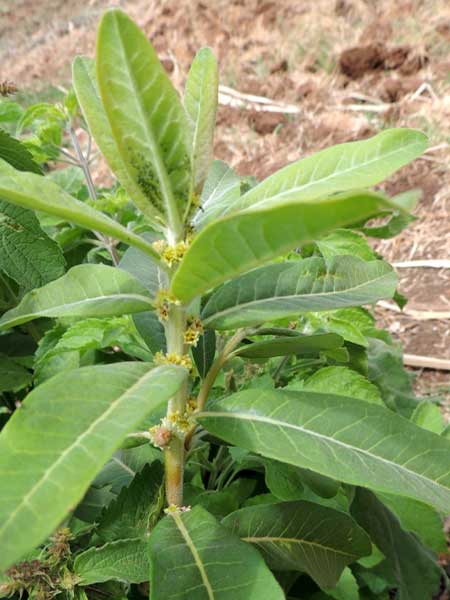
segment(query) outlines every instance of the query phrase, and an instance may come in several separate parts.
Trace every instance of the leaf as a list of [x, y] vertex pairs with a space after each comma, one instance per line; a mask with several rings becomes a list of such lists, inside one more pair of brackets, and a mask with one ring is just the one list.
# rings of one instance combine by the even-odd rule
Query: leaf
[[316, 371], [312, 376], [307, 379], [302, 389], [306, 391], [310, 391], [322, 393], [331, 393], [348, 397], [352, 397], [369, 402], [384, 406], [378, 388], [359, 373], [346, 367], [334, 366], [329, 366]]
[[190, 512], [170, 514], [158, 524], [152, 533], [149, 541], [151, 600], [227, 600], [231, 597], [235, 600], [250, 600], [264, 598], [264, 600], [284, 600], [284, 594], [258, 552], [234, 536], [203, 508], [196, 506]]
[[113, 237], [125, 243], [139, 248], [159, 263], [159, 256], [150, 244], [142, 238], [92, 207], [74, 198], [65, 192], [61, 188], [48, 178], [44, 178], [33, 173], [21, 173], [0, 159], [0, 198], [21, 207], [41, 211], [62, 218], [83, 228], [97, 231]]
[[275, 337], [271, 339], [261, 341], [239, 347], [233, 354], [243, 357], [258, 358], [268, 358], [276, 356], [295, 355], [317, 355], [322, 351], [331, 350], [342, 347], [343, 340], [339, 335], [331, 334], [298, 335], [295, 337]]
[[92, 480], [130, 431], [137, 427], [144, 417], [164, 403], [174, 394], [185, 379], [186, 370], [172, 366], [162, 366], [154, 369], [147, 363], [128, 362], [82, 368], [68, 373], [61, 373], [33, 390], [24, 401], [23, 407], [16, 411], [0, 434], [0, 544], [3, 551], [0, 558], [0, 570], [4, 570], [21, 558], [25, 552], [37, 546], [50, 534], [67, 514], [81, 499]]
[[351, 507], [351, 513], [357, 521], [367, 532], [372, 540], [385, 556], [386, 560], [373, 570], [387, 575], [396, 582], [398, 600], [423, 600], [431, 597], [438, 592], [441, 572], [434, 559], [428, 551], [423, 548], [415, 536], [403, 530], [397, 518], [368, 490], [358, 489]]
[[216, 336], [214, 330], [206, 330], [199, 340], [196, 346], [192, 348], [191, 352], [200, 377], [204, 379], [212, 365], [215, 356], [216, 346]]
[[152, 220], [158, 215], [149, 202], [144, 192], [134, 179], [129, 174], [120, 153], [115, 140], [101, 100], [96, 77], [94, 60], [79, 56], [74, 59], [72, 70], [73, 83], [77, 98], [91, 134], [98, 146], [112, 172], [116, 175], [121, 184], [137, 207]]
[[148, 310], [153, 305], [147, 291], [138, 281], [121, 269], [104, 265], [84, 264], [72, 268], [61, 278], [26, 294], [17, 307], [5, 313], [0, 320], [0, 330], [12, 327], [39, 317], [107, 317]]
[[226, 163], [216, 160], [212, 164], [205, 181], [200, 200], [200, 207], [192, 220], [193, 225], [198, 231], [212, 221], [222, 216], [239, 200], [241, 185], [240, 179]]
[[[336, 586], [332, 589], [326, 589], [327, 596], [335, 599], [336, 600], [360, 600], [359, 590], [357, 582], [351, 570], [346, 566]], [[315, 595], [311, 600], [316, 600]]]
[[118, 10], [110, 10], [104, 14], [98, 30], [96, 61], [97, 65], [97, 78], [101, 97], [119, 153], [129, 176], [141, 189], [151, 207], [169, 226], [176, 238], [181, 233], [181, 218], [188, 201], [190, 181], [190, 168], [187, 119], [177, 94], [147, 37], [126, 14]]
[[11, 391], [16, 392], [26, 387], [31, 383], [32, 377], [31, 373], [24, 367], [7, 356], [0, 354], [0, 393], [7, 391]]
[[210, 433], [239, 446], [277, 460], [305, 468], [347, 483], [369, 487], [379, 491], [411, 497], [425, 502], [444, 512], [448, 512], [450, 505], [450, 445], [449, 441], [416, 426], [388, 409], [354, 398], [309, 392], [270, 390], [245, 390], [213, 404], [210, 409], [199, 413], [198, 420]]
[[[409, 225], [416, 220], [416, 218], [408, 213], [412, 211], [422, 195], [422, 190], [411, 190], [397, 195], [392, 200], [403, 210], [394, 211], [389, 217], [386, 223], [378, 226], [367, 226], [361, 227], [361, 231], [367, 236], [376, 238], [389, 239], [397, 235]], [[404, 210], [409, 211], [405, 214]]]
[[338, 581], [344, 567], [371, 552], [371, 543], [366, 533], [354, 521], [350, 516], [336, 510], [306, 501], [294, 501], [244, 508], [228, 516], [223, 520], [223, 524], [242, 539], [257, 546], [271, 569], [282, 571], [296, 570], [305, 572], [310, 576], [322, 587], [333, 587]]
[[[119, 267], [134, 276], [149, 291], [152, 298], [156, 297], [159, 289], [168, 287], [168, 280], [166, 272], [159, 268], [157, 264], [149, 258], [147, 254], [136, 248], [131, 247], [126, 250], [120, 261]], [[151, 243], [160, 237], [158, 236], [146, 233], [142, 237]]]
[[226, 487], [220, 490], [204, 490], [201, 488], [197, 488], [189, 484], [184, 486], [184, 502], [188, 505], [199, 505], [217, 518], [222, 518], [238, 509], [247, 498], [252, 495], [256, 486], [256, 481], [252, 479], [239, 478]]
[[184, 102], [184, 107], [189, 118], [192, 131], [192, 167], [195, 191], [200, 192], [207, 176], [213, 157], [213, 146], [218, 97], [218, 66], [214, 55], [210, 48], [202, 48], [197, 53], [191, 65], [186, 83]]
[[299, 202], [318, 200], [337, 192], [350, 191], [376, 185], [403, 166], [422, 154], [427, 146], [427, 137], [418, 130], [397, 128], [386, 130], [366, 140], [341, 144], [328, 148], [285, 167], [272, 175], [246, 193], [232, 210], [241, 210], [248, 207], [261, 208], [292, 201]]
[[34, 160], [31, 154], [25, 145], [2, 129], [0, 129], [0, 158], [8, 163], [17, 170], [31, 172], [42, 175], [42, 169]]
[[30, 289], [41, 286], [59, 277], [64, 274], [65, 259], [60, 248], [41, 228], [35, 214], [31, 211], [0, 200], [0, 245], [2, 249], [0, 256], [0, 269], [25, 289]]
[[335, 257], [327, 261], [317, 257], [279, 263], [257, 269], [223, 285], [212, 294], [202, 311], [202, 319], [205, 326], [220, 329], [231, 329], [296, 315], [300, 312], [329, 310], [335, 308], [371, 303], [386, 297], [391, 297], [397, 284], [396, 274], [388, 264], [382, 261], [366, 262], [354, 257]]
[[265, 474], [265, 483], [270, 492], [280, 500], [287, 501], [301, 499], [304, 488], [303, 482], [300, 469], [291, 465], [277, 461], [269, 460], [264, 460]]
[[148, 347], [153, 354], [160, 352], [166, 352], [166, 342], [164, 328], [155, 312], [146, 312], [148, 311], [139, 313], [133, 315], [133, 320], [137, 330]]
[[420, 427], [421, 427], [439, 435], [445, 430], [445, 422], [439, 406], [428, 401], [424, 400], [418, 404], [411, 416], [411, 421]]
[[329, 259], [334, 256], [341, 256], [352, 255], [367, 261], [375, 260], [377, 258], [376, 254], [362, 235], [354, 231], [345, 229], [337, 229], [317, 242], [317, 246], [320, 252], [325, 259]]
[[129, 486], [122, 488], [117, 499], [110, 504], [100, 518], [96, 532], [103, 542], [112, 542], [120, 539], [139, 538], [146, 539], [155, 524], [161, 511], [164, 498], [163, 487], [163, 469], [162, 464], [156, 461], [146, 467], [134, 477]]
[[123, 581], [129, 583], [140, 583], [148, 580], [149, 569], [147, 555], [147, 542], [138, 538], [136, 539], [125, 539], [109, 542], [98, 548], [91, 548], [77, 555], [74, 562], [74, 574], [81, 578], [80, 585], [88, 585], [113, 580]]

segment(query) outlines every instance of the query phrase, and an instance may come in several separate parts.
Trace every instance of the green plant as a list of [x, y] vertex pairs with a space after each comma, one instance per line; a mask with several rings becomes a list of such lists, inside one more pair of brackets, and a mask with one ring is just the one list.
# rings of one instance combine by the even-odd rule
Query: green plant
[[[27, 593], [36, 597], [138, 597], [150, 593], [150, 599], [386, 599], [394, 589], [399, 599], [430, 599], [443, 576], [433, 553], [446, 549], [441, 520], [450, 507], [450, 442], [435, 404], [415, 398], [398, 349], [363, 306], [396, 294], [396, 274], [369, 246], [363, 234], [387, 238], [405, 228], [418, 195], [414, 190], [391, 199], [370, 188], [422, 153], [426, 137], [416, 130], [387, 130], [368, 140], [336, 146], [292, 164], [259, 183], [236, 175], [226, 164], [212, 159], [218, 83], [217, 64], [209, 49], [200, 49], [189, 71], [183, 105], [146, 37], [126, 15], [114, 9], [103, 16], [98, 35], [96, 61], [78, 56], [73, 65], [73, 82], [82, 117], [71, 100], [70, 110], [56, 108], [61, 117], [50, 144], [60, 156], [65, 133], [72, 139], [89, 194], [81, 193], [80, 178], [69, 169], [45, 176], [30, 172], [29, 162], [0, 162], [0, 232], [5, 250], [0, 261], [4, 313], [0, 320], [0, 387], [4, 425], [0, 438], [0, 564], [4, 595]], [[87, 128], [121, 185], [109, 190], [97, 190], [74, 126], [78, 120]], [[27, 149], [16, 140], [15, 152], [26, 156]], [[384, 217], [384, 223], [370, 224], [373, 217]]]

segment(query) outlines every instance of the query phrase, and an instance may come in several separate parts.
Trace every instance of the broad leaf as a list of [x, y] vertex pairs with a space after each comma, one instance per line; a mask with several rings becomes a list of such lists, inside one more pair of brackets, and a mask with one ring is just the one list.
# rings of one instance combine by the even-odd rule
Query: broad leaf
[[196, 506], [190, 511], [182, 514], [176, 513], [169, 515], [158, 524], [152, 533], [149, 541], [151, 600], [227, 600], [231, 597], [235, 600], [284, 600], [284, 594], [259, 553], [231, 533], [203, 508]]
[[17, 391], [24, 388], [30, 384], [32, 379], [31, 372], [11, 358], [7, 356], [0, 354], [0, 393], [7, 391]]
[[159, 256], [150, 244], [142, 238], [92, 207], [74, 198], [65, 192], [56, 184], [48, 178], [44, 178], [33, 173], [24, 173], [16, 170], [4, 161], [0, 160], [0, 198], [18, 206], [44, 212], [64, 219], [86, 229], [95, 230], [115, 238], [130, 245], [138, 247], [159, 263]]
[[290, 250], [295, 246], [308, 241], [313, 241], [336, 227], [343, 227], [363, 218], [367, 218], [380, 212], [382, 208], [389, 209], [389, 201], [383, 194], [367, 191], [359, 191], [335, 195], [317, 202], [302, 202], [277, 205], [269, 208], [251, 209], [222, 218], [205, 227], [194, 239], [172, 280], [172, 291], [181, 301], [188, 301], [231, 278], [258, 266]]
[[[153, 299], [156, 296], [159, 289], [168, 287], [168, 282], [167, 273], [164, 271], [142, 251], [134, 247], [129, 247], [120, 259], [119, 267], [132, 275], [141, 282], [144, 287], [147, 288]], [[161, 236], [160, 235], [145, 233], [142, 237], [151, 243]]]
[[41, 228], [35, 214], [31, 211], [0, 200], [0, 245], [2, 249], [0, 256], [0, 269], [25, 289], [30, 289], [41, 286], [63, 275], [64, 273], [65, 260], [60, 247]]
[[83, 264], [72, 268], [68, 273], [59, 279], [26, 294], [17, 307], [5, 313], [0, 320], [0, 329], [9, 328], [39, 317], [108, 317], [149, 310], [153, 305], [146, 289], [133, 277], [120, 269], [103, 265]]
[[326, 149], [281, 169], [247, 192], [232, 210], [241, 210], [248, 207], [260, 208], [282, 203], [318, 200], [337, 192], [354, 190], [373, 186], [382, 181], [397, 170], [422, 154], [427, 146], [427, 137], [419, 130], [395, 128], [386, 130], [373, 137], [366, 140], [341, 144]]
[[222, 523], [242, 539], [257, 546], [272, 570], [295, 570], [307, 572], [321, 587], [333, 587], [338, 581], [345, 566], [371, 553], [371, 545], [369, 537], [348, 515], [330, 508], [304, 501], [295, 501], [245, 508], [227, 516]]
[[189, 118], [192, 131], [192, 167], [195, 191], [200, 192], [207, 175], [213, 156], [213, 147], [214, 133], [218, 100], [218, 69], [215, 57], [210, 48], [202, 48], [197, 53], [192, 63], [186, 83], [184, 102], [184, 107]]
[[81, 586], [113, 580], [123, 581], [129, 583], [140, 583], [148, 580], [148, 574], [149, 568], [147, 556], [147, 542], [139, 538], [125, 539], [109, 542], [97, 548], [91, 548], [77, 555], [74, 564], [74, 574], [79, 577]]
[[356, 257], [334, 257], [327, 261], [321, 258], [315, 257], [302, 260], [279, 263], [256, 269], [222, 286], [212, 294], [202, 311], [202, 319], [205, 326], [221, 329], [230, 329], [296, 315], [300, 312], [321, 311], [372, 303], [382, 298], [391, 297], [397, 284], [397, 278], [393, 268], [383, 261], [366, 262]]
[[[38, 174], [42, 174], [42, 169], [34, 160], [31, 154], [24, 144], [10, 135], [4, 130], [0, 129], [0, 158], [4, 160], [18, 170], [32, 172]], [[0, 116], [0, 121], [2, 120]]]
[[317, 246], [320, 252], [325, 259], [329, 259], [335, 256], [345, 256], [352, 255], [367, 261], [375, 260], [377, 256], [364, 237], [360, 234], [354, 231], [346, 229], [337, 229], [326, 236], [317, 242]]
[[449, 441], [416, 426], [386, 408], [361, 400], [328, 394], [259, 389], [243, 391], [218, 402], [198, 416], [200, 423], [211, 433], [229, 442], [271, 458], [309, 469], [347, 483], [369, 487], [377, 490], [411, 497], [425, 502], [446, 513], [450, 508], [450, 445]]
[[177, 94], [147, 37], [126, 14], [118, 10], [112, 10], [105, 13], [100, 24], [97, 41], [97, 77], [102, 100], [118, 150], [129, 177], [137, 184], [154, 210], [169, 226], [176, 237], [181, 233], [181, 219], [188, 200], [190, 181], [190, 167], [187, 119]]
[[411, 416], [411, 421], [417, 425], [432, 432], [440, 435], [444, 431], [446, 423], [440, 408], [438, 405], [426, 400], [422, 400], [417, 406]]
[[360, 525], [367, 531], [373, 542], [385, 556], [386, 560], [381, 563], [373, 570], [396, 582], [397, 591], [396, 596], [399, 600], [423, 600], [431, 597], [438, 592], [441, 571], [431, 553], [424, 548], [414, 535], [403, 530], [397, 518], [368, 490], [358, 489], [351, 507], [351, 513]]
[[332, 350], [341, 347], [344, 339], [340, 336], [332, 333], [330, 334], [298, 335], [294, 337], [278, 337], [242, 346], [235, 351], [234, 354], [242, 357], [257, 358], [267, 358], [294, 354], [295, 355], [317, 355], [323, 351]]
[[151, 219], [155, 218], [158, 214], [149, 202], [144, 192], [138, 184], [129, 174], [120, 154], [102, 103], [99, 93], [95, 70], [95, 61], [86, 57], [77, 56], [74, 61], [72, 72], [74, 89], [84, 117], [92, 135], [108, 164], [111, 170], [117, 177], [123, 187], [127, 192], [132, 200], [141, 211]]
[[15, 412], [0, 434], [0, 545], [2, 549], [0, 560], [0, 571], [22, 558], [24, 553], [41, 543], [81, 499], [93, 479], [130, 431], [137, 427], [144, 417], [164, 403], [174, 394], [185, 379], [186, 370], [173, 366], [163, 366], [152, 369], [152, 364], [129, 362], [89, 367], [58, 375], [33, 390], [24, 401], [23, 407]]
[[327, 394], [331, 393], [348, 397], [352, 397], [356, 398], [384, 406], [378, 388], [359, 373], [346, 367], [334, 366], [329, 366], [316, 371], [313, 375], [306, 380], [302, 389], [310, 391], [323, 393]]
[[221, 161], [214, 161], [212, 164], [203, 188], [200, 200], [200, 207], [191, 222], [198, 231], [200, 229], [213, 220], [222, 216], [240, 199], [240, 190], [241, 186], [240, 179], [228, 165]]

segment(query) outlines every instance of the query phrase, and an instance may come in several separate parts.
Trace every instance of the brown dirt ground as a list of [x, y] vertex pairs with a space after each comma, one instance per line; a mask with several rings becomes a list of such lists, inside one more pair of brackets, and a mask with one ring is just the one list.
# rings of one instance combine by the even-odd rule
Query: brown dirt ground
[[[363, 138], [389, 126], [409, 126], [423, 129], [430, 137], [430, 150], [421, 158], [391, 179], [385, 189], [394, 194], [416, 186], [423, 190], [423, 197], [415, 213], [418, 220], [397, 238], [373, 244], [390, 262], [417, 259], [445, 259], [450, 257], [450, 3], [446, 0], [310, 0], [299, 2], [292, 0], [123, 0], [113, 4], [122, 6], [147, 32], [180, 90], [196, 48], [206, 45], [212, 46], [220, 62], [221, 82], [237, 90], [296, 105], [302, 111], [297, 115], [284, 115], [220, 106], [215, 155], [231, 163], [241, 173], [264, 177], [286, 163], [333, 143]], [[75, 54], [93, 54], [96, 24], [103, 9], [112, 4], [103, 0], [0, 0], [0, 78], [15, 81], [21, 89], [41, 89], [50, 84], [67, 86], [70, 76], [70, 63]], [[449, 320], [421, 320], [378, 307], [378, 320], [403, 342], [407, 353], [450, 359]], [[450, 311], [450, 269], [408, 268], [399, 270], [402, 291], [409, 297], [408, 309]], [[418, 373], [417, 386], [422, 393], [442, 392], [450, 400], [450, 372], [425, 370]], [[99, 167], [96, 174], [101, 179], [105, 171]]]

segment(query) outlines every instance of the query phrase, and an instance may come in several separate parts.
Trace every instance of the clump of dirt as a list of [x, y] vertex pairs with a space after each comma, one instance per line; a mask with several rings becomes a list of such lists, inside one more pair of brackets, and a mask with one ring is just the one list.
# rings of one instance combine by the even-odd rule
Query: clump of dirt
[[261, 135], [265, 135], [273, 133], [277, 127], [281, 126], [285, 121], [284, 115], [277, 113], [269, 112], [251, 111], [249, 114], [248, 119], [251, 126], [257, 133]]
[[416, 91], [425, 80], [415, 77], [408, 78], [406, 77], [400, 78], [390, 77], [381, 82], [379, 93], [381, 99], [386, 102], [391, 103], [397, 102], [408, 94]]
[[416, 54], [410, 46], [406, 45], [393, 46], [389, 48], [380, 43], [373, 43], [371, 44], [351, 47], [345, 50], [340, 54], [339, 61], [339, 65], [341, 72], [351, 79], [361, 79], [365, 74], [377, 71], [383, 71], [398, 70], [404, 75], [410, 75], [421, 69], [427, 63], [427, 56]]

